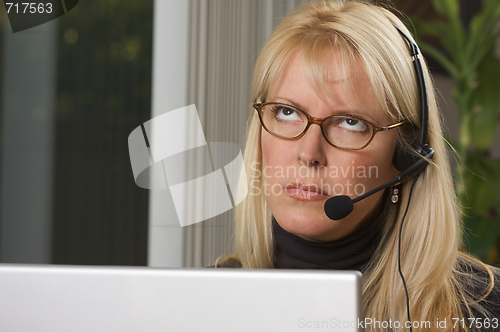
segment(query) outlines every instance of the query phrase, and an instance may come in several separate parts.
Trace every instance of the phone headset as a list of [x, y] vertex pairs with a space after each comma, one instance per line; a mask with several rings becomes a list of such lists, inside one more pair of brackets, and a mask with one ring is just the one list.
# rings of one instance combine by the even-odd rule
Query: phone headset
[[417, 80], [419, 92], [421, 112], [421, 127], [418, 135], [411, 144], [411, 148], [417, 153], [415, 153], [398, 142], [393, 158], [393, 163], [395, 167], [400, 173], [392, 180], [354, 199], [344, 195], [334, 196], [326, 201], [324, 207], [325, 212], [330, 219], [337, 220], [344, 218], [353, 211], [353, 204], [363, 199], [391, 186], [399, 184], [403, 182], [412, 176], [415, 176], [414, 182], [412, 183], [405, 211], [400, 224], [398, 246], [398, 271], [404, 287], [406, 297], [407, 313], [410, 331], [412, 331], [412, 322], [410, 316], [409, 298], [406, 283], [401, 270], [401, 238], [403, 225], [408, 209], [414, 186], [418, 178], [420, 170], [427, 165], [434, 154], [434, 150], [428, 145], [429, 109], [426, 83], [422, 67], [421, 61], [419, 57], [420, 53], [418, 46], [400, 28], [393, 24], [400, 34], [407, 42], [409, 45]]
[[413, 58], [413, 64], [415, 69], [419, 91], [421, 110], [421, 127], [416, 141], [415, 141], [410, 145], [418, 155], [413, 154], [399, 143], [396, 149], [393, 159], [393, 163], [397, 170], [401, 172], [398, 176], [401, 177], [401, 182], [420, 171], [424, 166], [428, 164], [428, 160], [431, 159], [434, 154], [433, 150], [428, 144], [429, 110], [427, 90], [424, 74], [419, 56], [420, 52], [418, 47], [400, 28], [393, 24], [398, 31], [408, 43], [410, 47], [410, 53]]

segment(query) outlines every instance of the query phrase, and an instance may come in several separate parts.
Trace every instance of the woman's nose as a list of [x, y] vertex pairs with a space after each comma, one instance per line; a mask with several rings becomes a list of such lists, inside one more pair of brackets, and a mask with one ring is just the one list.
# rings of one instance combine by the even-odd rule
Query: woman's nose
[[320, 126], [316, 125], [311, 125], [305, 134], [298, 141], [297, 158], [300, 164], [305, 166], [320, 167], [325, 166], [326, 160], [325, 148], [328, 144], [323, 134]]

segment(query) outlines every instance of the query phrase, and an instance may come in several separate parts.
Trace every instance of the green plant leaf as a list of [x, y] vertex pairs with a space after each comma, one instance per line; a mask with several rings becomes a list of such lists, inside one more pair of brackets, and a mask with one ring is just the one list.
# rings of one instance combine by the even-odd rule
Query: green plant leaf
[[451, 21], [451, 20], [458, 19], [459, 15], [459, 4], [457, 0], [432, 0], [432, 3], [435, 10], [439, 13], [446, 17]]
[[498, 37], [492, 34], [491, 30], [485, 30], [483, 33], [478, 45], [474, 46], [474, 49], [467, 49], [465, 57], [470, 61], [464, 65], [464, 77], [470, 77], [476, 71], [480, 64], [494, 49]]
[[500, 201], [500, 160], [494, 160], [484, 155], [480, 154], [476, 154], [476, 160], [479, 164], [480, 170], [479, 170], [484, 177], [490, 188], [498, 201]]
[[443, 54], [443, 53], [433, 46], [423, 41], [419, 41], [419, 46], [422, 52], [431, 57], [435, 59], [450, 75], [454, 80], [458, 80], [461, 76], [460, 72], [454, 63]]
[[471, 213], [474, 215], [480, 215], [487, 216], [492, 210], [497, 210], [497, 215], [500, 215], [500, 208], [497, 208], [500, 197], [500, 160], [493, 160], [485, 155], [477, 152], [475, 153], [470, 153], [465, 161], [465, 166], [462, 173], [462, 182], [466, 189], [461, 203], [466, 210], [466, 214]]
[[484, 29], [487, 25], [491, 25], [491, 23], [496, 21], [496, 20], [500, 19], [500, 2], [497, 0], [484, 0], [480, 12], [475, 15], [472, 19], [470, 25], [470, 32], [473, 34], [480, 34]]
[[500, 218], [495, 218], [480, 216], [475, 216], [473, 217], [469, 217], [465, 219], [466, 232], [467, 236], [467, 245], [470, 252], [484, 261], [486, 260], [493, 246], [496, 246], [496, 242], [499, 240], [500, 234]]
[[459, 61], [456, 56], [451, 58], [447, 57], [444, 53], [425, 41], [421, 40], [421, 36], [433, 36], [437, 37], [444, 48], [450, 55], [455, 55], [464, 52], [455, 52], [455, 46], [453, 42], [454, 35], [455, 33], [451, 25], [447, 22], [437, 20], [437, 21], [428, 22], [417, 18], [412, 18], [412, 22], [418, 34], [417, 41], [421, 50], [438, 61], [447, 71], [452, 77], [456, 77], [458, 80], [459, 74], [458, 69], [456, 65]]
[[495, 58], [492, 52], [481, 64], [478, 72], [480, 80], [474, 94], [472, 114], [470, 125], [471, 138], [474, 145], [481, 150], [485, 150], [489, 149], [495, 138], [497, 130], [499, 117], [500, 75], [500, 61]]
[[464, 54], [464, 50], [465, 30], [459, 16], [459, 4], [458, 0], [432, 0], [433, 8], [439, 13], [446, 17], [449, 23], [449, 30], [452, 33], [445, 37], [450, 39], [442, 39], [442, 41], [449, 42], [452, 46], [448, 51], [455, 55], [455, 57], [459, 61], [455, 63], [461, 63], [465, 62], [461, 59]]
[[[464, 166], [467, 164], [467, 168], [461, 167], [462, 171], [462, 178], [467, 187], [465, 200], [461, 202], [465, 207], [465, 227], [466, 243], [470, 252], [485, 261], [492, 249], [500, 240], [500, 209], [496, 208], [498, 204], [500, 196], [500, 161], [491, 159], [482, 154], [476, 153], [470, 153], [464, 163], [458, 164]], [[476, 206], [471, 206], [471, 202], [475, 202]], [[479, 209], [477, 204], [482, 205]]]
[[414, 29], [418, 35], [417, 37], [421, 35], [438, 36], [439, 36], [440, 32], [437, 28], [435, 24], [431, 24], [434, 22], [430, 22], [426, 21], [414, 16], [411, 16], [409, 20], [405, 21], [405, 25], [408, 27], [413, 27]]
[[445, 137], [446, 141], [449, 146], [449, 148], [453, 154], [453, 157], [456, 157], [455, 151], [456, 152], [458, 153], [459, 146], [457, 141], [456, 141], [450, 137]]
[[477, 158], [472, 158], [467, 161], [465, 170], [463, 176], [463, 183], [465, 187], [465, 194], [461, 203], [465, 209], [466, 214], [485, 215], [491, 210], [495, 200], [495, 193], [489, 185], [486, 179], [484, 169], [476, 159]]
[[412, 18], [412, 23], [416, 30], [417, 39], [419, 40], [419, 45], [421, 42], [421, 36], [434, 36], [438, 38], [440, 42], [447, 52], [453, 54], [455, 46], [452, 41], [453, 39], [454, 32], [451, 25], [447, 21], [437, 20], [429, 22], [418, 18]]
[[467, 58], [472, 58], [473, 54], [477, 54], [477, 49], [485, 45], [491, 45], [495, 43], [499, 35], [500, 29], [494, 27], [500, 18], [500, 1], [496, 0], [484, 1], [481, 11], [472, 18], [469, 28], [470, 31], [466, 49]]

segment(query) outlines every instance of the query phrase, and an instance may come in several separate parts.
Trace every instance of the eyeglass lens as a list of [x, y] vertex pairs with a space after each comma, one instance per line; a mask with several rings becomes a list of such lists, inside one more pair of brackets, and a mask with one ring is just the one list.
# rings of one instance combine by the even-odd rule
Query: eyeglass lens
[[[363, 147], [371, 140], [373, 133], [373, 127], [364, 121], [346, 116], [335, 116], [326, 120], [323, 125], [323, 132], [330, 144], [340, 148], [353, 149], [358, 149]], [[268, 131], [282, 137], [291, 139], [301, 135], [308, 125], [308, 117], [304, 112], [286, 105], [278, 104], [268, 104], [261, 107], [261, 119], [264, 126]]]

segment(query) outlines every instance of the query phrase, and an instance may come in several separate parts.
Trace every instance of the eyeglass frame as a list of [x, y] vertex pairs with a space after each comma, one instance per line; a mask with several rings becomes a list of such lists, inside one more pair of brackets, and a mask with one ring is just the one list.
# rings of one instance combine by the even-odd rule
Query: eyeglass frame
[[[289, 140], [297, 140], [303, 137], [309, 128], [311, 124], [316, 124], [320, 126], [323, 135], [327, 142], [333, 147], [345, 150], [362, 150], [370, 144], [377, 132], [386, 131], [396, 128], [406, 123], [405, 120], [386, 126], [377, 126], [366, 120], [350, 115], [334, 115], [323, 118], [318, 118], [310, 116], [307, 112], [301, 110], [293, 106], [287, 104], [276, 102], [264, 102], [262, 103], [252, 103], [252, 107], [257, 111], [261, 125], [270, 134], [274, 136]], [[359, 148], [347, 148], [334, 145], [328, 138], [324, 125], [327, 120], [331, 118], [339, 118], [342, 117], [346, 117], [363, 122], [371, 126], [373, 128], [371, 137], [366, 144]], [[263, 107], [268, 105], [282, 105], [304, 114], [307, 118], [308, 122], [301, 134], [291, 138], [279, 135], [269, 130], [264, 123], [261, 115]]]

